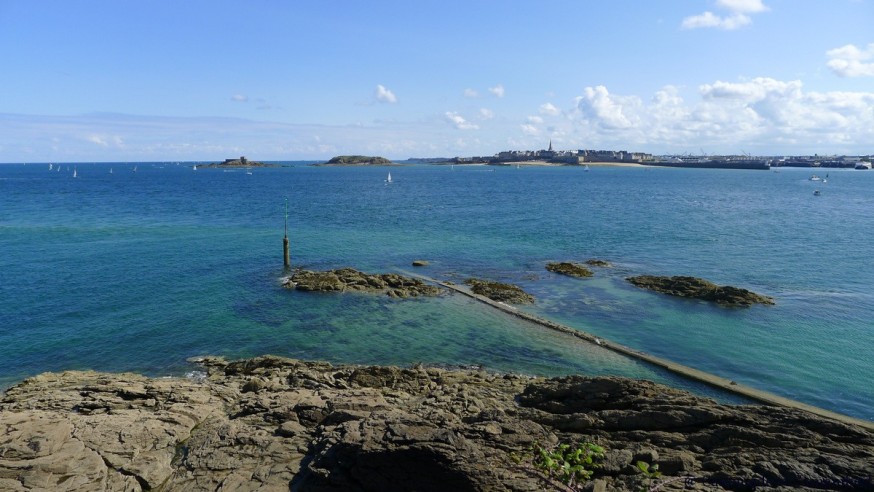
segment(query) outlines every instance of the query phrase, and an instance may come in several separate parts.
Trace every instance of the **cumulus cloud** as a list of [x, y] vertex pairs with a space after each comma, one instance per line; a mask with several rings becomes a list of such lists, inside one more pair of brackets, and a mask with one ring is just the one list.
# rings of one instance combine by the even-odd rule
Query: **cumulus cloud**
[[829, 58], [827, 65], [834, 73], [841, 77], [849, 77], [874, 76], [874, 61], [866, 61], [869, 60], [874, 60], [874, 43], [869, 43], [866, 49], [861, 49], [852, 44], [830, 50], [826, 54]]
[[477, 90], [470, 88], [466, 88], [464, 91], [464, 97], [469, 98], [475, 98], [479, 97], [479, 94]]
[[375, 94], [376, 100], [382, 103], [387, 103], [392, 104], [397, 102], [397, 98], [393, 92], [382, 85], [377, 85], [375, 90]]
[[727, 15], [721, 16], [707, 10], [701, 14], [689, 16], [684, 18], [681, 23], [681, 28], [686, 29], [709, 28], [714, 28], [726, 30], [734, 30], [750, 24], [752, 20], [747, 14], [761, 13], [770, 9], [760, 0], [717, 0], [716, 5], [721, 8], [728, 11]]
[[552, 116], [556, 116], [560, 114], [560, 110], [557, 107], [550, 103], [545, 103], [540, 106], [539, 110], [540, 114]]
[[558, 122], [571, 127], [567, 132], [578, 145], [591, 148], [595, 142], [606, 147], [614, 145], [620, 148], [635, 147], [639, 149], [672, 151], [699, 146], [736, 153], [743, 149], [765, 149], [763, 153], [804, 152], [834, 152], [837, 147], [844, 152], [866, 152], [874, 135], [874, 92], [825, 92], [805, 91], [802, 81], [794, 80], [784, 81], [766, 77], [759, 77], [750, 80], [732, 81], [715, 81], [698, 87], [698, 98], [688, 101], [683, 99], [678, 88], [667, 86], [659, 90], [646, 102], [637, 97], [612, 94], [603, 86], [585, 88], [582, 95], [576, 98], [576, 107], [566, 112], [569, 117], [568, 122]]
[[544, 121], [542, 117], [536, 116], [528, 116], [527, 121], [532, 124], [543, 124]]
[[231, 100], [237, 102], [248, 102], [249, 98], [248, 96], [239, 94], [238, 94], [231, 96]]
[[629, 107], [635, 103], [631, 98], [624, 101], [609, 94], [608, 90], [605, 86], [601, 85], [596, 87], [585, 87], [583, 95], [576, 98], [577, 108], [584, 114], [589, 116], [603, 128], [628, 128], [634, 125], [632, 121], [625, 113], [627, 105]]
[[489, 88], [488, 91], [494, 95], [499, 98], [503, 98], [505, 94], [505, 90], [502, 84], [498, 84], [497, 86]]
[[485, 108], [481, 108], [479, 111], [480, 118], [484, 120], [489, 120], [494, 118], [495, 116], [494, 112], [489, 109]]
[[464, 130], [475, 130], [479, 129], [478, 125], [469, 122], [459, 114], [455, 112], [446, 112], [444, 115], [447, 121], [453, 124], [457, 129]]
[[520, 126], [522, 133], [528, 136], [536, 136], [540, 134], [539, 129], [535, 125], [529, 124], [524, 124]]

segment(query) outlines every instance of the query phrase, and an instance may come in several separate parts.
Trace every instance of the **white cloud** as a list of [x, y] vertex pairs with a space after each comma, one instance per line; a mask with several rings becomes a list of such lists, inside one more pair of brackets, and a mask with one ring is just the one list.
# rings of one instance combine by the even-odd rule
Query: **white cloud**
[[464, 91], [464, 97], [469, 98], [475, 98], [479, 97], [479, 92], [474, 89], [470, 88], [466, 88]]
[[528, 124], [524, 124], [520, 126], [522, 133], [528, 136], [536, 136], [540, 134], [539, 129], [534, 125]]
[[751, 23], [751, 19], [746, 15], [739, 13], [724, 17], [717, 16], [711, 12], [707, 11], [702, 14], [684, 18], [681, 25], [682, 29], [691, 29], [712, 27], [727, 30], [733, 30], [742, 27]]
[[478, 126], [469, 122], [459, 114], [455, 112], [446, 112], [444, 115], [447, 121], [453, 124], [457, 129], [464, 130], [477, 130], [480, 128]]
[[769, 10], [767, 6], [763, 4], [761, 0], [717, 0], [716, 5], [721, 8], [729, 11], [729, 15], [721, 16], [707, 10], [701, 14], [689, 16], [684, 18], [681, 23], [681, 28], [686, 29], [709, 28], [716, 28], [726, 30], [735, 30], [747, 25], [751, 24], [752, 20], [747, 14], [760, 13]]
[[556, 122], [567, 127], [568, 142], [581, 148], [633, 148], [653, 152], [661, 151], [674, 152], [703, 147], [713, 152], [738, 153], [742, 150], [760, 149], [764, 154], [809, 152], [868, 153], [874, 134], [874, 92], [819, 92], [805, 91], [802, 82], [797, 80], [783, 81], [765, 77], [736, 82], [717, 81], [697, 87], [699, 98], [689, 101], [683, 100], [677, 87], [667, 86], [657, 91], [646, 104], [638, 97], [612, 94], [603, 86], [585, 88], [582, 95], [576, 98], [576, 108], [566, 112], [570, 120]]
[[761, 0], [717, 0], [717, 5], [733, 12], [741, 12], [756, 13], [769, 10], [769, 8], [763, 4]]
[[634, 102], [630, 99], [622, 100], [610, 95], [605, 85], [596, 87], [585, 87], [583, 95], [576, 98], [577, 108], [584, 114], [588, 116], [601, 127], [606, 128], [628, 128], [634, 125], [632, 121], [625, 113], [626, 107], [631, 107]]
[[540, 114], [552, 116], [556, 116], [560, 114], [560, 110], [557, 107], [550, 103], [545, 103], [540, 106], [539, 110]]
[[488, 91], [494, 95], [499, 98], [503, 98], [505, 94], [505, 90], [502, 84], [498, 84], [497, 86], [489, 88]]
[[489, 109], [485, 108], [481, 108], [479, 111], [480, 118], [484, 120], [490, 120], [494, 118], [495, 116], [494, 112]]
[[122, 137], [118, 136], [112, 136], [97, 134], [92, 134], [85, 137], [86, 141], [90, 142], [102, 147], [108, 147], [112, 146], [117, 147], [124, 147], [124, 141]]
[[248, 102], [249, 99], [248, 96], [238, 94], [231, 96], [231, 100], [237, 102]]
[[377, 100], [382, 103], [387, 103], [392, 104], [397, 102], [397, 98], [393, 92], [382, 85], [377, 85], [375, 92], [375, 96]]
[[869, 43], [866, 49], [859, 49], [854, 44], [849, 44], [842, 47], [830, 50], [826, 54], [830, 58], [826, 65], [835, 73], [841, 77], [849, 77], [874, 76], [874, 62], [865, 62], [874, 59], [874, 43]]
[[528, 116], [527, 121], [532, 124], [543, 124], [544, 121], [542, 117], [536, 116]]

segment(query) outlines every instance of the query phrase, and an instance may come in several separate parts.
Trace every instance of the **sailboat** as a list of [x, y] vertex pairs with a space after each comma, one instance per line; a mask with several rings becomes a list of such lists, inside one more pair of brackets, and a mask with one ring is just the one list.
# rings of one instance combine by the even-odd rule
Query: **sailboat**
[[75, 167], [73, 173], [73, 178], [77, 178], [78, 177], [77, 174], [77, 170]]
[[135, 165], [132, 171], [135, 173], [137, 172], [137, 166]]
[[389, 172], [386, 181], [385, 179], [386, 184], [391, 184], [392, 182], [392, 178], [390, 172]]
[[110, 167], [109, 173], [112, 174], [113, 173], [113, 169], [111, 168]]
[[246, 169], [246, 173], [247, 175], [251, 175], [253, 174], [251, 170], [251, 168], [247, 167]]
[[585, 165], [584, 168], [585, 171], [588, 172], [590, 170], [588, 165]]
[[52, 171], [53, 169], [53, 164], [50, 163], [49, 166], [49, 171]]

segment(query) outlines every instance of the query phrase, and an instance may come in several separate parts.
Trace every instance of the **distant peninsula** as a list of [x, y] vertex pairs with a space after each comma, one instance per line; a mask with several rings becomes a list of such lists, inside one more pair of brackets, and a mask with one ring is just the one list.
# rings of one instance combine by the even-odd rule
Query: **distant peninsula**
[[195, 167], [198, 169], [205, 168], [240, 168], [263, 167], [281, 167], [280, 165], [248, 160], [246, 157], [242, 156], [238, 158], [226, 159], [220, 163], [199, 164]]
[[316, 165], [329, 166], [377, 166], [394, 165], [392, 161], [383, 157], [374, 156], [352, 155], [346, 155], [344, 156], [336, 156], [324, 163]]

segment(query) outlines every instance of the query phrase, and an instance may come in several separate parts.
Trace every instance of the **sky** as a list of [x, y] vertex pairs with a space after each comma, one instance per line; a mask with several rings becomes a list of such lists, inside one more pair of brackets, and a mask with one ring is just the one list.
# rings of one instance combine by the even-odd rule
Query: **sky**
[[378, 155], [390, 158], [488, 156], [504, 150], [544, 150], [551, 140], [556, 150], [604, 149], [666, 154], [748, 154], [753, 155], [874, 154], [874, 0], [369, 0], [149, 0], [0, 0], [0, 162], [72, 162], [221, 160], [242, 155], [254, 160], [318, 160], [346, 154]]

